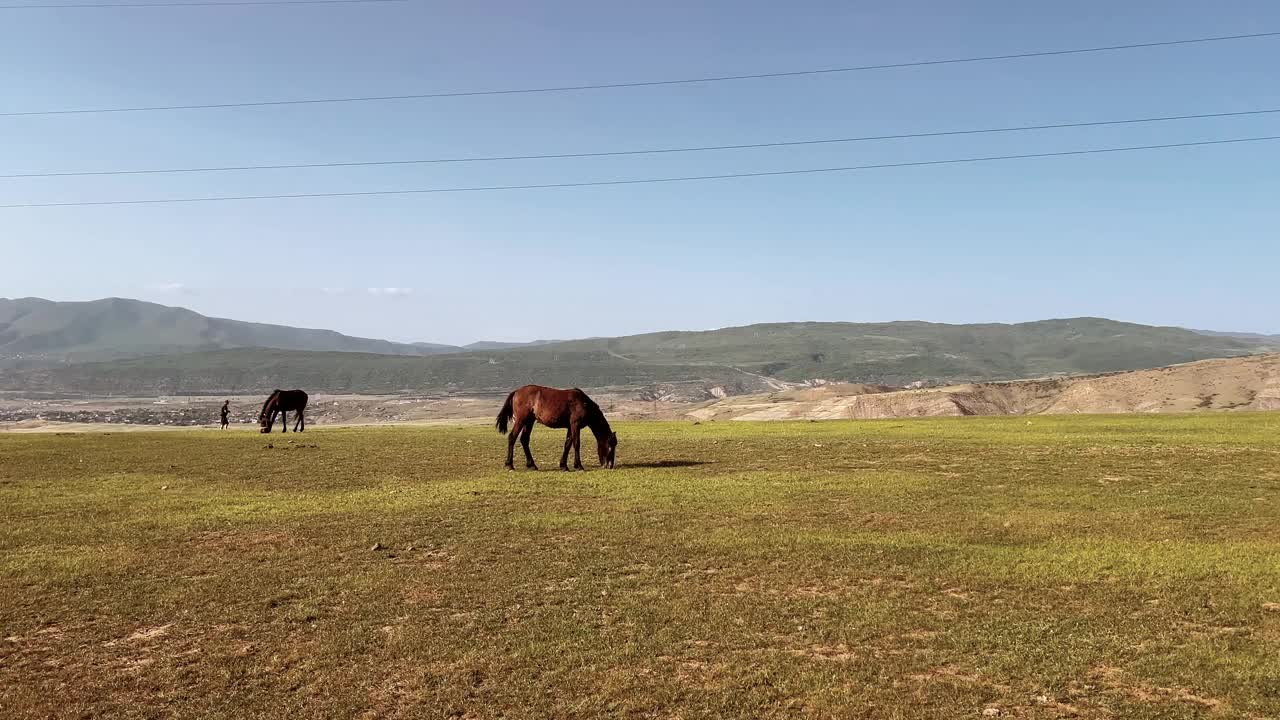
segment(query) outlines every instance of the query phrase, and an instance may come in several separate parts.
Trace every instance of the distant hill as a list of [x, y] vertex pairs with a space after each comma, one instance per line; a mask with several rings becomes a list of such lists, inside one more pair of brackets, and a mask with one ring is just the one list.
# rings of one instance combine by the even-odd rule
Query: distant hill
[[793, 323], [761, 324], [704, 332], [670, 332], [560, 343], [537, 350], [605, 351], [638, 363], [723, 363], [782, 380], [801, 381], [811, 378], [894, 385], [920, 380], [939, 382], [1004, 379], [1141, 369], [1203, 359], [1241, 355], [1259, 351], [1265, 344], [1255, 339], [1210, 336], [1180, 328], [1148, 326], [1089, 317], [1010, 324], [976, 324], [956, 325], [910, 321], [881, 323]]
[[943, 384], [1134, 370], [1255, 353], [1262, 345], [1253, 339], [1211, 336], [1179, 328], [1145, 326], [1095, 318], [1078, 318], [1015, 324], [950, 325], [919, 322], [765, 324], [703, 332], [676, 332], [554, 343], [503, 350], [473, 351], [419, 357], [245, 349], [145, 358], [0, 374], [0, 390], [64, 393], [151, 395], [254, 392], [292, 385], [316, 392], [377, 393], [409, 391], [497, 392], [529, 382], [577, 387], [644, 386], [665, 383], [700, 383], [708, 389], [722, 387], [726, 395], [755, 392], [816, 379], [893, 386], [912, 383]]
[[511, 342], [489, 341], [479, 341], [463, 346], [462, 350], [478, 351], [495, 350], [504, 350], [545, 345], [563, 342], [558, 340], [537, 340], [529, 342]]
[[1260, 333], [1242, 332], [1228, 332], [1204, 330], [1196, 329], [1194, 332], [1205, 335], [1216, 337], [1223, 337], [1236, 338], [1253, 341], [1265, 347], [1270, 350], [1280, 350], [1280, 335], [1269, 335]]
[[343, 353], [323, 353], [260, 349], [239, 349], [61, 366], [54, 368], [0, 372], [0, 390], [66, 394], [154, 396], [217, 393], [230, 394], [257, 393], [277, 387], [299, 387], [311, 392], [371, 394], [410, 392], [504, 392], [523, 384], [538, 383], [559, 386], [601, 387], [615, 385], [640, 386], [697, 379], [717, 385], [729, 385], [737, 392], [758, 392], [769, 388], [758, 380], [728, 368], [706, 368], [674, 364], [640, 365], [599, 352], [530, 353], [503, 351], [412, 357]]
[[0, 367], [35, 366], [246, 347], [258, 347], [297, 350], [375, 353], [389, 355], [425, 355], [459, 350], [453, 346], [427, 344], [411, 345], [346, 336], [333, 331], [304, 329], [212, 318], [185, 309], [134, 300], [115, 298], [86, 302], [56, 302], [34, 298], [0, 300]]

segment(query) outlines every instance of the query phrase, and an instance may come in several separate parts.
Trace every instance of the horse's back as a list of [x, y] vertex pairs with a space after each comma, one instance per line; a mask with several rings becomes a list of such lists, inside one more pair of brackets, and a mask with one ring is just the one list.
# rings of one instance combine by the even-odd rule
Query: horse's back
[[513, 403], [516, 414], [532, 413], [538, 422], [553, 428], [562, 428], [568, 426], [573, 407], [580, 401], [577, 396], [581, 391], [562, 389], [533, 384], [519, 387], [513, 394]]
[[307, 393], [299, 389], [291, 390], [275, 390], [268, 399], [267, 406], [271, 405], [273, 400], [276, 407], [284, 411], [291, 411], [305, 408], [308, 401], [308, 397]]
[[535, 384], [527, 384], [513, 392], [513, 401], [519, 404], [526, 404], [535, 405], [541, 402], [558, 402], [563, 401], [569, 391]]

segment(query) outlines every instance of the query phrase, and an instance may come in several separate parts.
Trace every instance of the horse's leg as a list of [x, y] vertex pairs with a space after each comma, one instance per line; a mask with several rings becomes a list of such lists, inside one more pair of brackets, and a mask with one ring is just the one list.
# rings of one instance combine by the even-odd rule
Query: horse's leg
[[584, 470], [580, 457], [580, 443], [581, 427], [574, 423], [571, 427], [574, 455], [574, 470]]
[[296, 419], [295, 426], [295, 432], [300, 432], [305, 430], [304, 411], [300, 409], [295, 412]]
[[562, 456], [560, 460], [559, 467], [561, 470], [568, 471], [569, 469], [567, 461], [573, 442], [572, 430], [568, 430], [566, 436]]
[[287, 411], [281, 409], [280, 413], [282, 428], [282, 433], [288, 433], [288, 428]]
[[520, 434], [520, 441], [526, 457], [526, 467], [529, 469], [538, 470], [530, 449], [530, 441], [531, 433], [535, 423], [531, 417]]
[[522, 428], [522, 424], [519, 419], [514, 419], [510, 432], [508, 434], [508, 447], [504, 467], [509, 470], [514, 470], [514, 448]]

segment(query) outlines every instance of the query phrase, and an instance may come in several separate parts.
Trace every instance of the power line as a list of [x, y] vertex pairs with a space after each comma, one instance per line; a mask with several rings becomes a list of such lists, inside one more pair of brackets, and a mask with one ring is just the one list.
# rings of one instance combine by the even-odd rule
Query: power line
[[149, 199], [6, 204], [0, 205], [0, 209], [161, 204], [279, 199], [300, 199], [475, 192], [551, 189], [670, 183], [847, 172], [882, 169], [960, 164], [1100, 154], [1247, 143], [1280, 140], [1280, 135], [1149, 145], [1038, 153], [976, 157], [852, 166], [690, 176], [537, 184], [340, 192]]
[[1019, 126], [805, 140], [611, 151], [447, 158], [336, 162], [155, 169], [49, 172], [0, 174], [0, 179], [165, 174], [355, 167], [488, 162], [609, 157], [804, 146], [889, 140], [971, 135], [1150, 123], [1202, 119], [1250, 116], [1280, 113], [1280, 108], [1230, 112], [1223, 112]]
[[14, 117], [216, 109], [371, 102], [550, 93], [695, 84], [844, 73], [1046, 57], [1265, 38], [1280, 36], [1280, 30], [1256, 33], [1208, 37], [1058, 50], [855, 66], [692, 78], [507, 89], [446, 92], [394, 95], [238, 102], [126, 107], [2, 112], [0, 117]]
[[283, 5], [357, 4], [392, 3], [410, 2], [412, 0], [230, 0], [225, 2], [209, 1], [181, 2], [149, 2], [42, 4], [0, 5], [0, 10], [49, 9], [119, 8], [185, 7], [250, 6]]

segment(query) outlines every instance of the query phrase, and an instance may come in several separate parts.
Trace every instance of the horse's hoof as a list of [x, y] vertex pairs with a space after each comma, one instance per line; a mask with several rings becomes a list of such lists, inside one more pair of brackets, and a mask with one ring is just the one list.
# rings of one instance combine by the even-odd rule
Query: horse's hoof
[[537, 471], [538, 467], [534, 464], [530, 464], [525, 467], [530, 470]]

